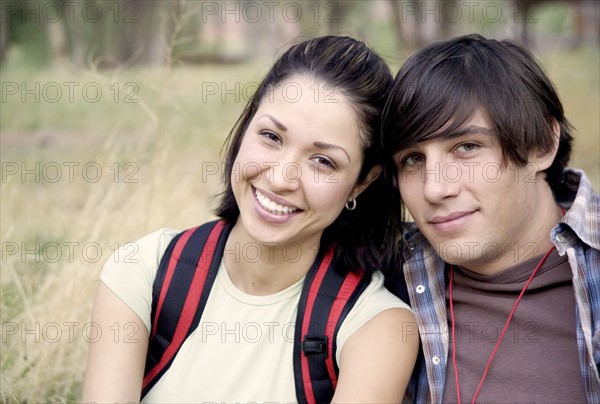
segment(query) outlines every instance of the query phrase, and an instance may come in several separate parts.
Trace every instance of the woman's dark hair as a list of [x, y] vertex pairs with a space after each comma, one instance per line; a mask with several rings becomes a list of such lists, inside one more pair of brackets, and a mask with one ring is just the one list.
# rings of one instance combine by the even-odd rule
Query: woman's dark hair
[[[222, 219], [233, 224], [239, 216], [239, 209], [233, 193], [230, 175], [244, 135], [262, 100], [275, 87], [294, 76], [307, 75], [332, 88], [350, 102], [359, 122], [364, 158], [358, 180], [363, 182], [371, 169], [382, 162], [382, 150], [380, 117], [393, 78], [388, 66], [382, 58], [362, 42], [343, 36], [323, 36], [300, 43], [289, 48], [274, 64], [260, 84], [230, 133], [224, 145], [226, 149], [224, 177], [225, 188], [215, 213]], [[343, 210], [337, 219], [325, 230], [321, 239], [321, 248], [325, 248], [335, 243], [335, 259], [340, 270], [354, 270], [361, 268], [372, 270], [378, 268], [387, 220], [387, 198], [389, 190], [381, 179], [376, 179], [357, 199], [357, 207], [354, 211]]]

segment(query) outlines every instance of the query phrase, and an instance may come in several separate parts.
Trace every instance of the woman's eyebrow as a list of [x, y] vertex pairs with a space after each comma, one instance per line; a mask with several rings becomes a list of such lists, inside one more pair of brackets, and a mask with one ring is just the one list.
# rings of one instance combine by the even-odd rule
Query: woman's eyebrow
[[264, 114], [259, 117], [259, 119], [266, 117], [270, 119], [277, 127], [279, 129], [283, 131], [287, 131], [288, 128], [276, 118], [269, 114]]
[[342, 151], [346, 156], [348, 158], [349, 162], [351, 162], [351, 158], [347, 152], [343, 147], [327, 143], [321, 142], [314, 142], [313, 145], [318, 148], [325, 149], [338, 149]]

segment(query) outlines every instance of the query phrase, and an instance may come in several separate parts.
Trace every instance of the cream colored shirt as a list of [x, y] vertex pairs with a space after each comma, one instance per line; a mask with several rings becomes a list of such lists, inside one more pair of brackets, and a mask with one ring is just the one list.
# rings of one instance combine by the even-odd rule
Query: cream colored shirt
[[[214, 403], [296, 403], [295, 387], [293, 369], [293, 337], [298, 303], [304, 279], [277, 293], [266, 296], [249, 295], [238, 290], [231, 281], [222, 263], [198, 327], [184, 343], [170, 368], [145, 397], [143, 402]], [[150, 330], [152, 287], [160, 259], [170, 241], [179, 231], [169, 229], [161, 229], [135, 242], [124, 246], [111, 257], [102, 270], [101, 280], [133, 310]], [[339, 364], [340, 354], [346, 340], [365, 323], [379, 313], [389, 308], [402, 308], [410, 310], [407, 305], [383, 287], [383, 274], [375, 273], [370, 284], [360, 297], [340, 328], [338, 335], [336, 358]]]

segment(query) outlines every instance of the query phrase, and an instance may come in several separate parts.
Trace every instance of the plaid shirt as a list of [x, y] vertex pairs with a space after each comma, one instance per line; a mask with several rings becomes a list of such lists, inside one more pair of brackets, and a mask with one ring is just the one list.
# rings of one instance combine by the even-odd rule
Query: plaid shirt
[[[557, 195], [557, 202], [568, 210], [559, 224], [552, 229], [550, 236], [560, 255], [566, 254], [573, 273], [573, 285], [576, 301], [577, 340], [579, 349], [580, 365], [586, 394], [589, 403], [600, 403], [600, 224], [600, 196], [595, 192], [582, 170], [568, 169], [562, 174], [569, 190], [565, 195]], [[405, 403], [441, 403], [445, 384], [446, 368], [448, 361], [449, 341], [446, 299], [445, 263], [441, 260], [421, 233], [412, 225], [405, 233], [405, 245], [403, 270], [412, 308], [417, 319], [422, 345], [422, 351], [405, 396]]]

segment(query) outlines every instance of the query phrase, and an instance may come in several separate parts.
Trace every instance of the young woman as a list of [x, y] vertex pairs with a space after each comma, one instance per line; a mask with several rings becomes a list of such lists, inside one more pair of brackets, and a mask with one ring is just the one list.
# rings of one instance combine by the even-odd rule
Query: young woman
[[[216, 278], [196, 329], [186, 338], [168, 368], [142, 397], [144, 402], [312, 402], [321, 400], [308, 393], [297, 394], [294, 359], [296, 342], [294, 330], [304, 283], [310, 270], [327, 253], [332, 251], [332, 262], [326, 272], [363, 274], [368, 284], [344, 318], [336, 334], [332, 354], [336, 367], [333, 396], [324, 401], [345, 402], [400, 402], [417, 357], [418, 337], [410, 308], [383, 287], [383, 275], [377, 271], [387, 219], [386, 196], [379, 180], [381, 147], [379, 117], [393, 78], [384, 61], [364, 44], [351, 38], [328, 36], [310, 40], [291, 47], [275, 63], [248, 104], [227, 141], [225, 190], [216, 213], [229, 231]], [[103, 338], [90, 345], [83, 400], [101, 402], [140, 401], [150, 337], [153, 333], [153, 286], [162, 255], [179, 232], [163, 229], [137, 241], [138, 253], [134, 263], [109, 261], [104, 267], [91, 318], [104, 330], [116, 322], [140, 328], [133, 343]]]

